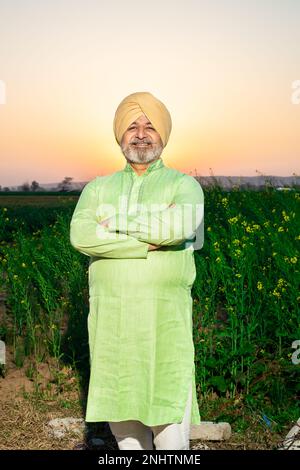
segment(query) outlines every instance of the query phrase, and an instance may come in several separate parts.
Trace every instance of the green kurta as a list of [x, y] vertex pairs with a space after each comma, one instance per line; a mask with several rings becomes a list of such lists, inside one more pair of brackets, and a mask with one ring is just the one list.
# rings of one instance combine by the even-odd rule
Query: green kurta
[[[175, 219], [166, 217], [169, 213], [175, 213], [180, 204], [190, 204], [197, 215], [193, 228], [198, 240], [199, 226], [203, 234], [204, 195], [201, 186], [193, 177], [164, 165], [160, 158], [148, 166], [146, 172], [138, 177], [128, 162], [122, 170], [106, 176], [98, 176], [89, 182], [83, 189], [73, 214], [70, 226], [70, 242], [75, 249], [90, 257], [89, 272], [89, 304], [88, 327], [91, 367], [86, 416], [86, 422], [137, 420], [149, 426], [171, 423], [181, 423], [192, 383], [192, 403], [191, 424], [199, 424], [201, 420], [196, 395], [191, 289], [196, 277], [194, 257], [195, 238], [180, 237], [175, 229]], [[153, 211], [153, 203], [169, 205], [175, 202], [176, 208]], [[111, 220], [112, 225], [103, 232], [103, 227], [98, 223], [104, 219]], [[148, 251], [148, 243], [162, 245], [158, 250]], [[113, 225], [112, 207], [120, 214]], [[120, 206], [120, 197], [127, 197], [127, 207]], [[159, 229], [153, 233], [148, 230], [151, 223]], [[121, 223], [124, 218], [130, 223], [124, 229]], [[154, 214], [154, 219], [147, 220], [149, 213]], [[143, 204], [142, 210], [135, 204]], [[138, 230], [132, 222], [138, 222]]]

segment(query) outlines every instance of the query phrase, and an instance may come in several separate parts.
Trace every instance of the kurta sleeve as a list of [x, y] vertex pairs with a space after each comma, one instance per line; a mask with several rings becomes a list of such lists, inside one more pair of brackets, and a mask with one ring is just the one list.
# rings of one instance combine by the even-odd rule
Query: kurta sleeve
[[73, 247], [80, 252], [88, 256], [92, 256], [106, 258], [147, 258], [148, 252], [148, 244], [126, 234], [109, 232], [100, 226], [97, 214], [98, 199], [96, 186], [97, 182], [96, 178], [85, 185], [81, 193], [70, 222], [70, 242]]
[[138, 215], [118, 214], [108, 219], [108, 230], [113, 232], [118, 231], [136, 238], [137, 240], [157, 245], [165, 246], [182, 244], [185, 240], [193, 240], [203, 224], [204, 218], [204, 194], [201, 185], [191, 176], [184, 174], [180, 181], [175, 194], [174, 201], [175, 207], [168, 207], [162, 210], [145, 211]]

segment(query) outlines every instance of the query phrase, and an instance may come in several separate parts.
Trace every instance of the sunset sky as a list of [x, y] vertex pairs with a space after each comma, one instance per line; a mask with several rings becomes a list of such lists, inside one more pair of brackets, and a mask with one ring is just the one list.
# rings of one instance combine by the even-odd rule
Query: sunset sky
[[0, 105], [0, 186], [17, 185], [35, 180], [41, 183], [59, 182], [66, 176], [73, 177], [74, 181], [84, 181], [122, 169], [126, 161], [114, 137], [112, 124], [116, 108], [124, 96], [137, 91], [150, 91], [166, 105], [172, 117], [173, 127], [169, 141], [161, 156], [166, 165], [187, 173], [202, 175], [225, 175], [256, 176], [256, 170], [263, 174], [287, 176], [300, 173], [300, 81], [297, 100], [292, 101], [293, 85], [300, 77], [300, 0], [153, 0], [146, 2], [135, 0], [44, 0], [0, 0], [0, 80], [5, 86], [5, 98]]

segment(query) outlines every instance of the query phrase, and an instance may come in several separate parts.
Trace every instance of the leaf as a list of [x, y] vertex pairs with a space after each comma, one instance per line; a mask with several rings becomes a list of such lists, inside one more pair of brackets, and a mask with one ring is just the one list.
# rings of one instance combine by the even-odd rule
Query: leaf
[[227, 388], [227, 385], [225, 380], [223, 376], [214, 376], [209, 379], [209, 383], [214, 386], [221, 392], [225, 392]]

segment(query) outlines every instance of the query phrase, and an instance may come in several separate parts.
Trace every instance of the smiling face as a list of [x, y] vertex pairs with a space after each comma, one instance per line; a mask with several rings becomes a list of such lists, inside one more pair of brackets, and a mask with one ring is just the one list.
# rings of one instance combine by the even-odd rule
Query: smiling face
[[127, 160], [132, 163], [150, 163], [155, 160], [161, 155], [163, 148], [163, 144], [159, 134], [145, 115], [142, 115], [130, 125], [122, 136], [121, 147], [122, 152]]

